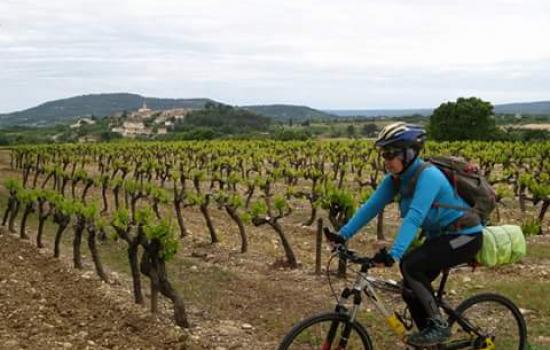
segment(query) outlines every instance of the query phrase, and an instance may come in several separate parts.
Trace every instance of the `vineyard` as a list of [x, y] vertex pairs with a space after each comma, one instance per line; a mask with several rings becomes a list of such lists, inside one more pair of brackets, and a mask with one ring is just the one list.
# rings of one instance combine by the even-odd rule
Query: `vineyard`
[[[176, 325], [190, 329], [189, 348], [272, 348], [291, 325], [308, 314], [326, 309], [332, 302], [323, 272], [329, 253], [319, 240], [318, 233], [322, 224], [338, 230], [376, 188], [384, 176], [383, 162], [370, 141], [316, 141], [294, 142], [257, 141], [216, 141], [212, 142], [130, 143], [82, 145], [23, 146], [0, 151], [2, 186], [0, 195], [3, 235], [18, 235], [55, 258], [68, 257], [75, 271], [93, 269], [99, 280], [112, 285], [114, 273], [127, 277], [128, 299], [162, 318], [169, 314]], [[524, 310], [533, 349], [550, 348], [550, 308], [545, 302], [550, 279], [550, 222], [547, 213], [550, 202], [550, 143], [455, 142], [427, 144], [423, 157], [435, 155], [457, 155], [473, 161], [490, 181], [498, 195], [498, 206], [492, 218], [494, 224], [521, 224], [529, 243], [528, 256], [521, 264], [471, 272], [457, 272], [450, 284], [457, 298], [479, 290], [499, 291], [517, 301]], [[352, 247], [371, 252], [373, 242], [391, 240], [399, 222], [396, 206], [392, 204], [352, 242]], [[364, 316], [372, 326], [373, 340], [383, 348], [396, 347], [382, 324], [377, 325], [376, 314], [367, 309]], [[397, 277], [397, 270], [379, 272]], [[225, 339], [243, 337], [241, 343]]]

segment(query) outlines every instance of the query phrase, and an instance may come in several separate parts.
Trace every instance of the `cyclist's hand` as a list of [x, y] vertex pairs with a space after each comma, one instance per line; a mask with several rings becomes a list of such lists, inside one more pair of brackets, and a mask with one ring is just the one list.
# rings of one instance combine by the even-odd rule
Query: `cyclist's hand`
[[392, 256], [387, 252], [386, 248], [382, 248], [376, 253], [372, 259], [372, 261], [376, 266], [381, 267], [385, 266], [386, 267], [392, 267], [395, 262]]
[[345, 245], [346, 240], [340, 235], [336, 233], [332, 232], [327, 228], [324, 228], [324, 233], [328, 243], [331, 248], [332, 251], [336, 251], [339, 247]]

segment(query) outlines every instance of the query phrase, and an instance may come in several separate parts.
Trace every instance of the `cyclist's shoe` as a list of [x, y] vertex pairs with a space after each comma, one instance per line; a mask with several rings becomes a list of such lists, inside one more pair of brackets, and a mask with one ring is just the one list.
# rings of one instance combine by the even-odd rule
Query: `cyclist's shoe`
[[447, 322], [435, 319], [430, 319], [426, 328], [418, 332], [411, 335], [407, 338], [407, 343], [412, 345], [419, 346], [430, 346], [442, 343], [449, 339], [451, 335], [451, 329], [447, 323]]

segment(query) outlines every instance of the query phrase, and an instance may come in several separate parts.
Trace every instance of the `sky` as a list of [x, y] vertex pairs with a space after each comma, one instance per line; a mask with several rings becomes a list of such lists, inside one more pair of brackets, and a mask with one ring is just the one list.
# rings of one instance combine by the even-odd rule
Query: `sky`
[[129, 0], [50, 0], [46, 1], [0, 0], [0, 114], [25, 109], [52, 100], [93, 93], [130, 92], [150, 97], [173, 98], [207, 97], [233, 105], [287, 103], [327, 109], [431, 108], [460, 97], [476, 96], [493, 103], [550, 100], [550, 0], [342, 0], [336, 1], [314, 0], [157, 0], [153, 1]]

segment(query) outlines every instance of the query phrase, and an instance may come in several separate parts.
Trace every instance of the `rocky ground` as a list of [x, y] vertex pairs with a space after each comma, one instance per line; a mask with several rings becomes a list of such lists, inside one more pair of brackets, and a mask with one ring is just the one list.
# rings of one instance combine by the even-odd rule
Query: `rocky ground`
[[[235, 348], [260, 349], [265, 346], [253, 343], [252, 326], [229, 321], [218, 322], [214, 325], [205, 322], [188, 330], [180, 329], [165, 315], [153, 316], [143, 307], [132, 304], [127, 290], [116, 274], [110, 275], [114, 282], [107, 284], [99, 281], [91, 271], [80, 271], [72, 269], [65, 261], [51, 258], [49, 253], [11, 235], [2, 228], [0, 238], [0, 255], [3, 261], [0, 266], [0, 349], [189, 349], [202, 348], [206, 342], [213, 349], [230, 349], [223, 344], [230, 343]], [[190, 317], [195, 320], [200, 313], [190, 309]]]
[[3, 349], [151, 349], [159, 348], [182, 349], [188, 336], [184, 332], [170, 324], [156, 320], [141, 308], [117, 298], [111, 287], [84, 273], [70, 269], [61, 261], [45, 256], [35, 247], [8, 234], [3, 234], [0, 238], [0, 253], [4, 262], [0, 266], [0, 340]]

